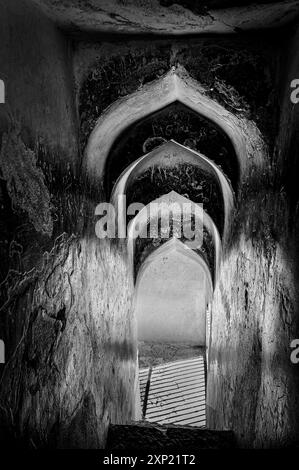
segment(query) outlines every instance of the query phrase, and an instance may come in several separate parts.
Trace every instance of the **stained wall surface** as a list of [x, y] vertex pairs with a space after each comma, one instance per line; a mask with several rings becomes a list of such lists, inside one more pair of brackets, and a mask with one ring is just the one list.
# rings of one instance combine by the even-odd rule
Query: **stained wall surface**
[[281, 114], [279, 131], [271, 159], [262, 174], [257, 173], [247, 177], [247, 188], [243, 188], [238, 210], [235, 215], [235, 222], [230, 245], [227, 249], [212, 307], [211, 336], [209, 340], [209, 354], [207, 396], [208, 414], [208, 426], [218, 429], [234, 429], [240, 445], [247, 447], [275, 447], [290, 446], [298, 441], [298, 420], [299, 408], [297, 391], [299, 387], [297, 368], [290, 360], [290, 342], [299, 336], [298, 305], [298, 217], [293, 208], [298, 202], [298, 186], [295, 175], [298, 162], [297, 154], [294, 150], [298, 143], [298, 109], [290, 101], [290, 81], [299, 74], [298, 61], [294, 51], [298, 45], [298, 31], [286, 46], [284, 68], [286, 72], [281, 74], [280, 86]]
[[70, 43], [54, 25], [26, 0], [0, 1], [0, 51], [1, 77], [6, 83], [6, 103], [0, 106], [1, 149], [0, 156], [0, 258], [0, 338], [5, 342], [6, 364], [0, 364], [0, 439], [2, 445], [29, 447], [57, 447], [96, 448], [104, 446], [109, 422], [128, 422], [134, 414], [134, 398], [136, 355], [136, 340], [131, 308], [133, 288], [128, 271], [125, 253], [96, 238], [94, 210], [99, 201], [98, 196], [90, 193], [76, 173], [80, 163], [80, 154], [78, 146], [78, 127], [73, 84]]

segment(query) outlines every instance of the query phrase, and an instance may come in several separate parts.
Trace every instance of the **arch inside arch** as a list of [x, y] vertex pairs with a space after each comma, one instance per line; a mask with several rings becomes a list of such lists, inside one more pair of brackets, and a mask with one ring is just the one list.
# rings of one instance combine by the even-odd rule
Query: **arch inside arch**
[[154, 149], [153, 151], [141, 157], [130, 165], [126, 171], [121, 175], [112, 192], [111, 201], [119, 212], [118, 219], [124, 227], [126, 223], [126, 213], [127, 207], [123, 197], [126, 193], [128, 188], [137, 177], [148, 168], [158, 163], [165, 165], [174, 165], [180, 162], [188, 162], [198, 166], [213, 176], [217, 182], [221, 190], [223, 200], [224, 212], [224, 219], [223, 236], [225, 236], [229, 227], [231, 214], [234, 206], [234, 195], [231, 187], [228, 181], [216, 164], [203, 155], [171, 140]]
[[135, 313], [137, 321], [138, 340], [149, 342], [182, 342], [204, 346], [206, 342], [206, 311], [212, 295], [212, 283], [209, 270], [203, 259], [185, 246], [181, 241], [173, 238], [148, 257], [144, 263], [138, 275], [135, 292]]
[[264, 144], [260, 133], [253, 122], [237, 116], [209, 97], [205, 89], [189, 76], [183, 66], [173, 67], [165, 76], [145, 85], [140, 89], [128, 96], [120, 98], [109, 107], [100, 117], [89, 138], [85, 153], [85, 169], [90, 179], [95, 180], [102, 178], [106, 160], [115, 140], [127, 127], [150, 114], [176, 101], [181, 103], [210, 120], [222, 129], [230, 139], [234, 147], [238, 160], [242, 176], [249, 164], [253, 163], [259, 166], [263, 160]]
[[173, 140], [206, 156], [220, 166], [222, 170], [231, 182], [233, 188], [237, 193], [240, 176], [238, 160], [231, 142], [227, 135], [216, 125], [180, 102], [176, 101], [156, 112], [147, 116], [126, 128], [113, 144], [105, 165], [104, 176], [104, 183], [106, 194], [110, 197], [112, 189], [119, 176], [130, 164], [141, 156], [147, 154], [156, 147], [168, 141]]
[[[218, 277], [221, 259], [221, 240], [216, 226], [207, 213], [195, 203], [194, 203], [185, 197], [173, 191], [151, 202], [156, 203], [152, 206], [153, 210], [149, 212], [149, 205], [145, 206], [134, 218], [130, 223], [128, 229], [128, 238], [127, 242], [129, 259], [134, 272], [134, 262], [135, 246], [137, 237], [137, 233], [145, 233], [147, 229], [148, 224], [151, 217], [156, 221], [159, 214], [161, 217], [160, 209], [163, 202], [167, 207], [167, 204], [177, 203], [178, 213], [183, 204], [191, 204], [191, 208], [195, 218], [199, 218], [199, 228], [203, 231], [205, 228], [211, 236], [214, 249], [214, 271], [213, 275], [214, 285], [216, 284]], [[202, 247], [197, 244], [203, 241], [200, 238], [194, 243], [186, 243], [185, 248], [198, 252]], [[167, 246], [167, 242], [161, 246]], [[161, 248], [157, 248], [156, 252]], [[204, 236], [202, 232], [201, 237]]]

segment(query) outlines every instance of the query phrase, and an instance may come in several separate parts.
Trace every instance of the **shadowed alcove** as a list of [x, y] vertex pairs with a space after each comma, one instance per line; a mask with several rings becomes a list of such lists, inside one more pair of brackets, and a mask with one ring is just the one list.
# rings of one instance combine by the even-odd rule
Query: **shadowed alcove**
[[211, 122], [183, 104], [177, 101], [135, 123], [125, 130], [116, 140], [110, 152], [105, 169], [105, 188], [108, 198], [111, 193], [112, 187], [121, 173], [133, 162], [143, 155], [147, 154], [156, 147], [172, 139], [177, 142], [206, 156], [212, 160], [222, 169], [224, 173], [230, 180], [235, 191], [237, 191], [239, 178], [239, 172], [238, 161], [236, 157], [234, 149], [229, 139], [220, 127]]

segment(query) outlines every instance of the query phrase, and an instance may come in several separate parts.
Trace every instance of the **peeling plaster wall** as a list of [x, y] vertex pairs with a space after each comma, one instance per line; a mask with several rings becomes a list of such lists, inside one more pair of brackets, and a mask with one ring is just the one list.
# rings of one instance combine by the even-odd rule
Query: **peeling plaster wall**
[[299, 336], [298, 273], [298, 217], [296, 208], [298, 204], [298, 144], [299, 108], [290, 102], [290, 81], [299, 77], [298, 54], [298, 30], [285, 49], [285, 63], [281, 65], [285, 70], [280, 85], [280, 98], [281, 108], [279, 132], [270, 165], [266, 166], [262, 174], [249, 175], [239, 200], [229, 246], [226, 251], [212, 307], [212, 320], [209, 353], [207, 396], [208, 413], [207, 422], [209, 427], [219, 429], [233, 429], [241, 445], [247, 447], [280, 447], [298, 444], [299, 427], [298, 423], [299, 409], [299, 380], [298, 367], [290, 361], [290, 342]]
[[1, 20], [0, 39], [1, 46], [0, 50], [1, 78], [5, 81], [6, 89], [6, 104], [0, 108], [0, 120], [1, 126], [6, 127], [11, 119], [20, 122], [22, 129], [22, 136], [26, 144], [31, 146], [36, 144], [36, 139], [42, 145], [51, 146], [53, 152], [56, 148], [60, 153], [64, 152], [67, 163], [74, 162], [78, 156], [76, 116], [73, 97], [70, 48], [61, 33], [35, 8], [26, 0], [0, 0], [0, 16]]
[[284, 185], [289, 194], [292, 204], [292, 208], [295, 208], [299, 199], [299, 189], [297, 179], [299, 168], [298, 148], [299, 142], [299, 104], [295, 104], [290, 100], [291, 93], [295, 89], [290, 87], [292, 80], [299, 79], [299, 58], [298, 54], [299, 34], [299, 27], [291, 31], [288, 43], [285, 48], [284, 61], [281, 72], [280, 94], [281, 112], [279, 126], [279, 131], [277, 139], [276, 151], [277, 165], [281, 170]]
[[219, 283], [216, 290], [212, 310], [212, 318], [209, 354], [207, 396], [208, 416], [208, 427], [219, 429], [233, 429], [241, 445], [252, 447], [279, 447], [291, 444], [298, 439], [298, 372], [290, 360], [290, 342], [294, 337], [298, 337], [298, 301], [294, 277], [294, 264], [288, 251], [276, 242], [270, 252], [265, 252], [260, 243], [253, 243], [243, 235], [223, 264]]
[[58, 30], [34, 8], [22, 0], [0, 1], [1, 77], [7, 85], [7, 103], [0, 107], [1, 150], [0, 155], [0, 337], [5, 343], [6, 364], [0, 366], [0, 444], [15, 447], [104, 447], [109, 422], [126, 424], [134, 414], [134, 398], [136, 355], [136, 335], [131, 313], [133, 285], [127, 267], [127, 255], [120, 247], [102, 242], [95, 237], [94, 207], [100, 202], [100, 194], [91, 192], [76, 171], [79, 166], [78, 130], [69, 44]]
[[126, 424], [132, 417], [134, 406], [133, 397], [136, 356], [136, 336], [130, 320], [131, 299], [128, 293], [132, 291], [124, 259], [108, 246], [100, 246], [98, 240], [60, 237], [50, 253], [44, 255], [44, 266], [39, 272], [33, 271], [23, 276], [19, 282], [15, 283], [3, 311], [8, 313], [5, 326], [5, 340], [9, 346], [6, 365], [0, 380], [1, 402], [1, 421], [6, 439], [14, 438], [23, 445], [33, 447], [49, 447], [94, 448], [103, 447], [109, 422]]

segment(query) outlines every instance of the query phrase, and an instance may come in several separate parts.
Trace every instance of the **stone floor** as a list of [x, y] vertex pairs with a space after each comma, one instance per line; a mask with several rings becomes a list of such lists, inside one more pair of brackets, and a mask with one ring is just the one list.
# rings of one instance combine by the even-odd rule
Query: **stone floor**
[[204, 355], [207, 348], [195, 345], [191, 345], [188, 343], [169, 343], [149, 342], [139, 341], [138, 344], [139, 368], [142, 369], [147, 367], [160, 365], [166, 363], [172, 362], [180, 360], [190, 359], [196, 357], [200, 355]]

